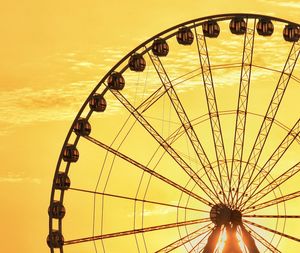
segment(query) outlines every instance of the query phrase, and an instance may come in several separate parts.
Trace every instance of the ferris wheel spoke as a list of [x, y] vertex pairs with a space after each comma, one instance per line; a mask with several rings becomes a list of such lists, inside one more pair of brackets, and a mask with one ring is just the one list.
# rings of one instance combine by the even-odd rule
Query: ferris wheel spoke
[[177, 240], [165, 247], [155, 252], [156, 253], [165, 253], [170, 252], [176, 249], [193, 240], [207, 233], [212, 230], [211, 229], [210, 226], [212, 223], [210, 223], [195, 231], [189, 234], [184, 237]]
[[296, 191], [296, 192], [279, 197], [253, 206], [246, 208], [243, 213], [245, 214], [248, 213], [262, 209], [275, 205], [281, 203], [300, 197], [300, 191]]
[[[191, 121], [192, 125], [195, 126], [209, 120], [209, 114], [208, 113], [201, 115], [202, 116], [196, 118]], [[168, 143], [169, 139], [170, 138], [174, 138], [178, 139], [179, 137], [185, 133], [185, 131], [182, 126], [179, 126], [166, 140]], [[279, 120], [274, 119], [274, 123], [281, 128], [286, 131], [290, 131], [290, 129], [285, 125], [278, 121]], [[219, 111], [219, 115], [230, 115], [235, 113], [237, 111], [235, 110], [227, 110], [225, 111]], [[259, 117], [264, 118], [264, 116], [259, 114], [248, 111], [247, 114]], [[300, 136], [298, 136], [297, 139], [298, 144], [300, 144]]]
[[99, 195], [103, 196], [108, 197], [123, 199], [134, 201], [141, 202], [158, 205], [165, 206], [169, 207], [182, 209], [200, 212], [209, 213], [209, 211], [207, 211], [195, 208], [191, 208], [186, 206], [182, 206], [165, 203], [161, 202], [148, 200], [144, 199], [135, 198], [121, 195], [111, 194], [103, 192], [92, 191], [84, 189], [70, 187], [69, 190], [78, 191], [93, 194]]
[[[270, 157], [264, 165], [254, 177], [251, 182], [249, 180], [249, 185], [248, 189], [250, 193], [248, 198], [240, 205], [240, 207], [244, 206], [254, 195], [257, 190], [260, 186], [261, 184], [267, 177], [288, 149], [300, 133], [300, 118], [289, 132], [284, 139]], [[261, 173], [264, 171], [266, 173]], [[243, 195], [240, 196], [243, 197]]]
[[[154, 104], [164, 95], [168, 92], [165, 89], [164, 85], [162, 85], [157, 89], [146, 99], [138, 106], [137, 107], [136, 109], [142, 113], [143, 113], [146, 111]], [[189, 80], [199, 75], [199, 69], [196, 69], [177, 77], [170, 81], [174, 84], [172, 85], [175, 86], [179, 84]], [[216, 66], [216, 68], [222, 68], [222, 66]]]
[[296, 219], [300, 218], [300, 215], [257, 215], [253, 214], [255, 215], [243, 215], [243, 217], [250, 218], [273, 218], [277, 219], [279, 218], [288, 219], [286, 218], [290, 219], [288, 218]]
[[210, 234], [212, 230], [212, 228], [210, 231], [206, 232], [207, 234], [192, 248], [193, 249], [188, 252], [191, 253], [199, 253], [203, 252], [204, 248], [206, 244], [206, 240], [207, 238]]
[[299, 162], [296, 164], [288, 170], [269, 183], [263, 188], [252, 196], [250, 200], [250, 205], [249, 203], [246, 207], [246, 202], [243, 203], [245, 204], [241, 206], [241, 209], [244, 210], [249, 208], [252, 206], [264, 197], [266, 196], [277, 188], [285, 182], [290, 179], [294, 176], [297, 175], [300, 170], [300, 162]]
[[[229, 188], [228, 184], [230, 178], [228, 166], [226, 159], [226, 155], [220, 122], [216, 96], [212, 75], [206, 40], [204, 35], [198, 33], [195, 26], [195, 31], [199, 58], [202, 72], [202, 76], [205, 89], [206, 98], [208, 109], [209, 115], [215, 150], [215, 152], [218, 164], [219, 175], [219, 179], [221, 183], [221, 188], [225, 202], [229, 203], [229, 197], [226, 193], [227, 190], [229, 194]], [[223, 180], [225, 176], [228, 179]]]
[[[166, 94], [166, 91], [163, 85], [162, 85], [158, 88], [139, 105], [136, 109], [142, 113], [146, 111], [154, 104], [165, 94]], [[199, 68], [196, 69], [191, 71], [173, 79], [170, 81], [172, 82], [174, 87], [177, 85], [199, 76]], [[211, 66], [211, 69], [219, 70], [217, 69], [235, 68], [239, 67], [242, 65], [239, 63], [231, 63], [229, 64], [219, 64]]]
[[[47, 241], [51, 253], [90, 247], [95, 252], [110, 252], [131, 247], [140, 253], [153, 251], [162, 252], [175, 252], [204, 253], [212, 245], [208, 239], [214, 229], [212, 221], [221, 226], [218, 247], [212, 251], [220, 252], [238, 242], [242, 252], [258, 252], [255, 242], [262, 251], [280, 253], [293, 242], [300, 246], [300, 236], [294, 233], [294, 226], [287, 226], [286, 222], [297, 222], [300, 218], [300, 212], [292, 212], [300, 199], [300, 189], [296, 186], [300, 168], [300, 160], [295, 157], [300, 139], [300, 118], [291, 131], [284, 121], [289, 121], [291, 115], [284, 115], [283, 111], [294, 107], [288, 99], [296, 99], [300, 81], [295, 68], [300, 54], [300, 24], [271, 16], [245, 13], [236, 13], [201, 17], [175, 25], [149, 38], [122, 57], [101, 79], [88, 96], [77, 113], [64, 141], [55, 170], [48, 209], [49, 223]], [[124, 124], [119, 131], [111, 132], [114, 136], [112, 143], [98, 141], [96, 136], [90, 136], [93, 119], [107, 125], [105, 110], [115, 106], [109, 102], [111, 95], [127, 113], [128, 120], [133, 119], [133, 125]], [[72, 171], [76, 167], [84, 166], [87, 156], [92, 156], [88, 146], [96, 148], [104, 155], [98, 177], [94, 178], [95, 188], [81, 188], [69, 187], [77, 178]], [[69, 206], [67, 191], [74, 203], [91, 197], [91, 232], [68, 237], [70, 229], [70, 215], [73, 205]], [[257, 112], [251, 113], [249, 93], [252, 89], [254, 70], [267, 73], [271, 80], [278, 75], [263, 113], [259, 107], [262, 101], [254, 101]], [[255, 65], [254, 51], [260, 43], [263, 49], [274, 43], [290, 46], [281, 67]], [[207, 103], [206, 112], [193, 118], [184, 102], [186, 97], [179, 93], [179, 84], [193, 86], [196, 79], [205, 94], [201, 102]], [[219, 88], [215, 74], [220, 73], [226, 78], [237, 71], [240, 75], [236, 100], [228, 100], [227, 111], [221, 111], [222, 104], [219, 98]], [[177, 63], [173, 71], [179, 74], [170, 80], [168, 66], [186, 54], [192, 53], [194, 47], [201, 63], [185, 72]], [[128, 168], [136, 172], [139, 177], [130, 177], [131, 182], [122, 182], [121, 188], [131, 183], [138, 186], [133, 194], [122, 191], [106, 191], [109, 185], [121, 184], [117, 175], [128, 172]], [[111, 202], [120, 207], [127, 203], [131, 208], [118, 213], [120, 219], [131, 217], [126, 224], [116, 223], [115, 227], [103, 225], [115, 217], [109, 208]], [[238, 44], [232, 42], [233, 37], [240, 37], [242, 56], [231, 55], [228, 59], [235, 63], [210, 65], [217, 59], [226, 60], [222, 52], [229, 52]], [[146, 217], [150, 207], [178, 212], [172, 221]], [[226, 38], [231, 46], [223, 47], [226, 43], [223, 39], [215, 41], [214, 45], [219, 46], [216, 59], [210, 53], [210, 38], [216, 38], [227, 25]], [[144, 156], [144, 163], [133, 148], [135, 141], [142, 143], [148, 140], [153, 144]], [[175, 120], [157, 116], [157, 106], [165, 111], [165, 98], [171, 107], [170, 115], [175, 116]], [[133, 76], [138, 75], [137, 85], [143, 78], [145, 87], [140, 90], [132, 86], [126, 89], [124, 76], [131, 82]], [[284, 137], [270, 151], [273, 141], [268, 144], [276, 129], [285, 132]], [[149, 74], [153, 66], [162, 82], [148, 87]], [[254, 127], [259, 124], [251, 144], [246, 146], [250, 117]], [[172, 196], [178, 197], [178, 201], [155, 194], [154, 185], [160, 186]], [[236, 239], [228, 240], [231, 233], [224, 230], [227, 225], [232, 226], [238, 222]], [[166, 58], [150, 55], [167, 56], [170, 39], [178, 42], [172, 49], [178, 50]], [[271, 87], [261, 86], [254, 90], [254, 96], [261, 97]], [[272, 47], [270, 53], [263, 60], [271, 59], [278, 47]], [[145, 139], [136, 139], [138, 132], [133, 130], [138, 126]], [[280, 23], [281, 34], [273, 27], [273, 22]], [[198, 129], [207, 134], [209, 139], [202, 138]], [[85, 170], [75, 172], [87, 179]], [[112, 162], [106, 170], [102, 170], [110, 158]], [[164, 164], [169, 162], [173, 170], [164, 168]], [[227, 138], [231, 139], [232, 148], [226, 145]], [[227, 123], [234, 117], [232, 129]], [[77, 145], [80, 138], [86, 145]], [[120, 150], [124, 145], [128, 147], [125, 152]], [[274, 62], [264, 64], [280, 66]], [[148, 53], [153, 65], [146, 58]], [[254, 132], [249, 130], [249, 139]], [[120, 164], [125, 166], [125, 171], [120, 168]], [[117, 119], [125, 116], [116, 114]], [[98, 217], [100, 222], [95, 230]], [[228, 37], [227, 33], [236, 34]], [[283, 122], [278, 121], [281, 115]], [[100, 212], [97, 217], [97, 206]], [[290, 186], [297, 189], [289, 190]], [[192, 54], [190, 60], [195, 60]], [[298, 114], [296, 110], [290, 112]]]
[[167, 229], [174, 228], [191, 225], [204, 223], [210, 221], [210, 219], [209, 218], [206, 218], [202, 219], [198, 219], [187, 221], [172, 223], [155, 226], [143, 228], [124, 231], [106, 234], [102, 234], [102, 235], [88, 237], [71, 240], [64, 241], [64, 245], [68, 245], [75, 244], [92, 241], [100, 240], [118, 237], [132, 235], [136, 234], [149, 232], [162, 230]]
[[136, 110], [141, 111], [139, 112], [144, 113], [146, 111], [166, 93], [164, 89], [163, 85], [156, 90], [146, 99], [138, 106], [137, 106]]
[[272, 233], [275, 234], [279, 235], [294, 241], [300, 242], [300, 238], [299, 238], [289, 235], [286, 234], [278, 231], [261, 225], [247, 220], [243, 220], [243, 222], [247, 223], [253, 226], [260, 228], [264, 230]]
[[[300, 42], [294, 42], [287, 59], [284, 67], [282, 71], [275, 90], [262, 123], [258, 134], [249, 156], [248, 161], [243, 171], [241, 178], [243, 178], [249, 166], [250, 175], [239, 201], [236, 201], [236, 204], [241, 203], [244, 197], [252, 179], [255, 169], [261, 154], [270, 131], [281, 103], [284, 95], [289, 83], [290, 79], [299, 56], [300, 50]], [[240, 186], [241, 180], [238, 185], [238, 189]]]
[[[166, 141], [149, 123], [124, 96], [117, 90], [111, 90], [110, 90], [113, 94], [124, 106], [136, 119], [151, 135], [167, 152], [180, 167], [184, 170], [187, 175], [189, 175], [202, 190], [215, 204], [219, 196], [215, 196], [215, 194], [205, 183], [192, 169], [185, 160], [183, 160], [173, 148]], [[212, 203], [206, 201], [207, 204], [212, 205]]]
[[[231, 199], [231, 206], [234, 202], [234, 198], [238, 196], [238, 190], [237, 188], [234, 195], [232, 190], [241, 179], [241, 174], [243, 155], [245, 134], [246, 120], [248, 105], [249, 90], [251, 77], [252, 64], [254, 45], [255, 30], [256, 22], [256, 18], [254, 21], [254, 27], [249, 29], [248, 18], [246, 21], [247, 28], [244, 37], [244, 41], [240, 80], [237, 109], [236, 114], [236, 119], [234, 135], [234, 140], [232, 158], [231, 168], [229, 182], [229, 187]], [[233, 173], [237, 173], [238, 171], [238, 175], [234, 181]]]
[[281, 251], [280, 251], [273, 245], [269, 242], [263, 237], [256, 232], [256, 231], [251, 228], [246, 224], [245, 225], [248, 229], [248, 230], [251, 234], [251, 236], [259, 242], [265, 247], [271, 251], [269, 252], [276, 253], [281, 253]]
[[207, 200], [200, 196], [188, 190], [180, 185], [179, 185], [171, 180], [152, 170], [138, 162], [134, 160], [122, 153], [93, 138], [89, 136], [86, 136], [85, 138], [95, 144], [115, 155], [124, 160], [132, 164], [138, 168], [146, 172], [159, 179], [185, 193], [205, 204], [209, 206], [213, 206], [213, 204]]
[[[258, 68], [267, 70], [279, 73], [283, 72], [282, 71], [267, 67], [265, 67], [258, 65], [252, 64], [252, 66]], [[297, 82], [300, 83], [300, 79], [296, 76], [292, 74], [291, 75], [291, 79], [292, 79]]]
[[[205, 172], [210, 183], [211, 188], [207, 186], [203, 180], [203, 188], [210, 191], [212, 187], [215, 195], [219, 198], [218, 192], [215, 188], [217, 184], [221, 187], [221, 185], [216, 174], [215, 173], [200, 141], [191, 123], [181, 102], [163, 65], [160, 59], [156, 56], [148, 52], [149, 56], [164, 87], [167, 93], [175, 111], [187, 136], [188, 136], [190, 142]], [[199, 177], [196, 172], [195, 176]]]

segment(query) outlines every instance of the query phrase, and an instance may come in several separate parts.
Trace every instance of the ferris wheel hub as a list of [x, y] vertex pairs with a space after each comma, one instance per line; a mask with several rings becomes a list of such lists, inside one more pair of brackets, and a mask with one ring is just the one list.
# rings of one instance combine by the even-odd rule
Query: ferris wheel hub
[[234, 224], [239, 224], [241, 223], [242, 215], [240, 211], [236, 209], [233, 209], [224, 204], [220, 203], [213, 206], [210, 212], [210, 218], [213, 223], [219, 226], [229, 224], [229, 223]]

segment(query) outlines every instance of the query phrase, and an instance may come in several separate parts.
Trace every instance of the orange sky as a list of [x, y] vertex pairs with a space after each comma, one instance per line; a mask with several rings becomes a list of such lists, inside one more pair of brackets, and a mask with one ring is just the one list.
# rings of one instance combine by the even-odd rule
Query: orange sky
[[[259, 13], [279, 17], [300, 23], [299, 13], [300, 1], [253, 0], [239, 1], [210, 0], [160, 1], [156, 0], [145, 2], [131, 0], [127, 1], [95, 1], [60, 1], [54, 0], [47, 3], [38, 0], [20, 1], [1, 1], [0, 20], [1, 41], [0, 54], [1, 58], [0, 63], [0, 135], [1, 167], [0, 171], [1, 209], [1, 252], [47, 252], [45, 241], [48, 231], [48, 218], [47, 211], [53, 175], [60, 150], [71, 123], [81, 105], [101, 77], [123, 56], [135, 46], [162, 30], [184, 21], [203, 16], [222, 13], [241, 12]], [[114, 135], [108, 124], [106, 131], [108, 136]], [[286, 121], [290, 120], [287, 115]]]

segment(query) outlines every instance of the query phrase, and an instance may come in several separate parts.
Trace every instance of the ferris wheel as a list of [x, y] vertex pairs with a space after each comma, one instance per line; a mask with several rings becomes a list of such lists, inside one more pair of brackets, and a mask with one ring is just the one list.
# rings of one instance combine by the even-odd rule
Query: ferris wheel
[[237, 13], [217, 15], [190, 20], [159, 33], [138, 46], [121, 59], [99, 82], [82, 105], [67, 135], [60, 154], [55, 172], [48, 211], [49, 217], [49, 231], [47, 242], [51, 252], [147, 253], [156, 252], [208, 253], [219, 252], [293, 252], [300, 251], [300, 215], [299, 211], [300, 197], [299, 174], [300, 128], [300, 82], [297, 62], [300, 51], [300, 25], [283, 19], [262, 15]]

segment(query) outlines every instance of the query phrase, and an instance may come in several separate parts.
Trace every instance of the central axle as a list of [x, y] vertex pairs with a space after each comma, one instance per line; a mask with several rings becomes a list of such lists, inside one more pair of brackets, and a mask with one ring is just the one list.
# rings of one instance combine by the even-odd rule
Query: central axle
[[223, 204], [217, 204], [213, 206], [210, 212], [210, 218], [213, 223], [219, 226], [224, 225], [226, 225], [230, 223], [233, 224], [239, 224], [241, 223], [242, 215], [240, 211], [238, 210], [229, 208], [227, 205]]

